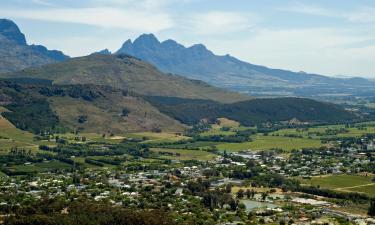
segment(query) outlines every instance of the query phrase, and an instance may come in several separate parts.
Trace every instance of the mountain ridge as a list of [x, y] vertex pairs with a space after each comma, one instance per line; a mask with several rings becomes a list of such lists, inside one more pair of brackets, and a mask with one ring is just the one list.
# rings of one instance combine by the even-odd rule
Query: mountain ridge
[[62, 61], [68, 59], [69, 57], [60, 51], [56, 50], [49, 50], [45, 47], [41, 45], [28, 45], [25, 35], [21, 31], [17, 25], [17, 24], [10, 20], [6, 19], [0, 19], [0, 72], [12, 72], [24, 69], [28, 67], [35, 67], [51, 63]]
[[88, 56], [73, 58], [58, 63], [46, 65], [36, 68], [31, 68], [12, 73], [0, 74], [0, 77], [16, 79], [17, 78], [27, 78], [51, 80], [53, 84], [67, 85], [70, 84], [89, 84], [110, 86], [116, 88], [124, 89], [142, 95], [158, 95], [175, 97], [208, 99], [225, 102], [234, 102], [242, 100], [250, 99], [251, 97], [211, 86], [202, 81], [189, 79], [182, 76], [162, 73], [155, 66], [128, 55], [117, 55], [93, 54]]
[[[370, 91], [370, 88], [375, 87], [375, 83], [363, 78], [356, 77], [343, 79], [339, 78], [328, 77], [323, 75], [289, 71], [290, 70], [274, 69], [249, 63], [238, 59], [228, 54], [222, 56], [216, 55], [202, 44], [196, 44], [189, 47], [186, 47], [171, 39], [160, 41], [152, 34], [142, 34], [132, 42], [129, 38], [115, 54], [128, 54], [146, 61], [156, 66], [162, 71], [172, 73], [183, 75], [192, 79], [200, 79], [213, 85], [247, 93], [251, 95], [265, 90], [270, 91], [281, 88], [285, 92], [290, 92], [294, 95], [305, 97], [311, 94], [301, 94], [302, 88], [311, 88], [315, 89], [319, 88], [319, 91], [315, 91], [314, 96], [322, 93], [332, 94], [332, 88], [338, 86], [338, 90], [352, 94], [356, 92]], [[351, 90], [352, 86], [357, 90]]]

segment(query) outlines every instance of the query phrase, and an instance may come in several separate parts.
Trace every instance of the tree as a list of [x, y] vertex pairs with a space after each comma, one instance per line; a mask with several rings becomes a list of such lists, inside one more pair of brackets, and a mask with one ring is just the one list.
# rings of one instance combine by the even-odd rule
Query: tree
[[375, 216], [375, 200], [372, 200], [370, 204], [370, 206], [368, 210], [368, 215], [371, 216]]
[[130, 112], [130, 110], [126, 108], [123, 108], [122, 113], [121, 117], [122, 115], [124, 117], [128, 116], [128, 115]]
[[226, 193], [231, 193], [232, 188], [232, 184], [227, 184], [225, 188]]
[[269, 194], [265, 192], [264, 191], [261, 195], [262, 200], [265, 201], [268, 195]]
[[248, 188], [245, 193], [246, 193], [246, 197], [249, 199], [250, 199], [252, 195], [251, 196], [251, 192]]
[[237, 206], [237, 202], [233, 199], [231, 199], [229, 203], [229, 205], [232, 211], [235, 211], [236, 210], [238, 205]]
[[244, 196], [244, 190], [240, 189], [237, 193], [237, 198], [242, 199]]

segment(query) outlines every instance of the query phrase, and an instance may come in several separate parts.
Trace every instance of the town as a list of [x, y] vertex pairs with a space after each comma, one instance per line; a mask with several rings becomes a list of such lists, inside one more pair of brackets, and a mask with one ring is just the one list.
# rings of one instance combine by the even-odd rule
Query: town
[[[301, 132], [300, 136], [292, 140], [304, 140], [304, 132], [320, 128], [292, 128], [271, 130], [266, 133], [259, 133], [253, 128], [242, 128], [237, 126], [213, 125], [206, 124], [200, 129], [192, 128], [188, 137], [181, 134], [172, 134], [166, 139], [154, 138], [164, 134], [155, 132], [152, 136], [113, 138], [101, 137], [101, 141], [95, 141], [78, 133], [70, 136], [45, 134], [37, 138], [42, 143], [36, 152], [15, 146], [6, 154], [1, 156], [2, 168], [0, 206], [4, 218], [11, 212], [18, 208], [49, 201], [85, 201], [102, 202], [113, 206], [137, 209], [163, 209], [172, 212], [172, 216], [178, 224], [335, 224], [370, 224], [375, 222], [371, 213], [375, 192], [374, 134], [364, 132], [358, 136], [347, 137], [349, 131], [339, 130], [347, 136], [332, 138], [332, 134], [319, 136], [326, 143], [322, 146], [285, 150], [281, 147], [264, 150], [243, 149], [238, 151], [218, 150], [224, 142], [243, 144], [258, 135], [280, 138], [280, 132]], [[364, 125], [360, 124], [351, 127], [357, 131]], [[373, 123], [364, 124], [369, 130], [373, 127]], [[60, 211], [67, 210], [66, 206], [61, 206]], [[285, 134], [284, 138], [291, 138], [289, 134]]]

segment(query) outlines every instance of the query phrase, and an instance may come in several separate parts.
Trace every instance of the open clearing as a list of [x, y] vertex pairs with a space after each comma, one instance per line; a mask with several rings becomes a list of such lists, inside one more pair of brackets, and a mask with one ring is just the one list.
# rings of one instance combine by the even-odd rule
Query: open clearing
[[34, 135], [29, 132], [21, 130], [16, 128], [7, 120], [4, 117], [0, 116], [0, 150], [8, 150], [12, 147], [35, 147], [37, 143], [33, 139]]
[[361, 186], [352, 187], [350, 188], [346, 188], [345, 191], [348, 191], [362, 193], [369, 195], [371, 197], [375, 197], [375, 183], [370, 184]]
[[150, 149], [156, 153], [162, 152], [166, 153], [170, 153], [174, 155], [168, 155], [158, 154], [163, 158], [168, 159], [187, 160], [199, 160], [203, 161], [215, 159], [216, 155], [206, 151], [196, 150], [192, 150], [174, 149], [154, 148]]
[[143, 139], [141, 138], [146, 138], [145, 142], [173, 142], [186, 139], [189, 139], [189, 137], [188, 137], [174, 133], [169, 133], [163, 132], [159, 133], [153, 132], [140, 132], [136, 133], [131, 133], [125, 134], [125, 137], [130, 138], [138, 138]]
[[254, 140], [250, 142], [238, 143], [226, 143], [217, 145], [219, 150], [233, 151], [250, 150], [263, 150], [278, 149], [282, 149], [288, 151], [293, 150], [291, 149], [312, 148], [321, 147], [323, 144], [319, 140], [303, 138], [294, 138], [278, 136], [271, 136], [255, 135], [250, 137]]
[[[301, 136], [306, 138], [310, 136], [312, 138], [318, 138], [330, 136], [345, 137], [359, 137], [365, 134], [374, 134], [375, 132], [375, 122], [371, 121], [373, 122], [369, 122], [356, 124], [358, 126], [364, 126], [362, 127], [355, 127], [345, 128], [345, 125], [333, 125], [321, 126], [303, 129], [282, 129], [271, 133], [271, 135], [278, 135], [282, 136], [287, 135], [296, 135]], [[329, 133], [330, 129], [332, 131], [338, 131], [338, 133], [334, 135], [330, 135]], [[345, 132], [341, 131], [341, 132], [338, 130], [342, 129], [346, 130]]]
[[13, 172], [26, 173], [31, 173], [44, 172], [56, 169], [66, 169], [71, 168], [71, 165], [59, 161], [54, 160], [47, 162], [45, 162], [38, 163], [27, 165], [23, 165], [25, 164], [13, 166], [8, 167], [9, 170]]
[[208, 136], [217, 135], [221, 135], [226, 136], [233, 135], [236, 133], [233, 131], [224, 131], [219, 128], [214, 128], [200, 134], [202, 136]]
[[301, 179], [301, 183], [305, 185], [319, 186], [324, 189], [330, 189], [338, 191], [363, 193], [373, 197], [375, 196], [375, 183], [371, 180], [375, 177], [372, 175], [365, 176], [363, 175], [332, 175], [328, 176], [321, 176], [313, 177], [310, 179]]

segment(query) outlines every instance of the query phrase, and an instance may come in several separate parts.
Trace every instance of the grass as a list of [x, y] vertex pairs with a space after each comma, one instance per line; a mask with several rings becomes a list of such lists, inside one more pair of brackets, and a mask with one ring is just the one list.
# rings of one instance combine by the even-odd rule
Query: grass
[[220, 124], [221, 127], [231, 127], [229, 128], [239, 127], [240, 125], [240, 123], [236, 121], [228, 119], [229, 118], [218, 118], [218, 120]]
[[375, 183], [374, 183], [372, 184], [371, 184], [363, 186], [354, 187], [350, 188], [346, 188], [345, 191], [348, 191], [361, 193], [369, 195], [371, 197], [375, 197]]
[[200, 134], [201, 136], [205, 136], [220, 135], [226, 136], [233, 135], [236, 133], [232, 131], [224, 131], [219, 129], [213, 128], [215, 129], [211, 129]]
[[203, 161], [210, 160], [214, 159], [216, 156], [215, 154], [210, 153], [206, 151], [196, 150], [191, 150], [173, 149], [153, 148], [152, 151], [156, 153], [163, 152], [168, 152], [174, 154], [173, 156], [171, 155], [160, 155], [161, 158], [169, 159], [186, 160], [199, 160]]
[[349, 201], [345, 203], [346, 204], [337, 208], [338, 211], [341, 211], [352, 214], [357, 214], [365, 216], [367, 216], [367, 212], [369, 207], [369, 204], [367, 203], [354, 203]]
[[305, 179], [301, 179], [302, 184], [307, 185], [320, 186], [320, 188], [329, 189], [345, 192], [353, 192], [362, 193], [367, 195], [371, 197], [375, 197], [375, 183], [371, 181], [374, 177], [374, 175], [367, 176], [361, 175], [329, 175], [331, 176], [313, 177], [309, 180]]
[[255, 135], [251, 137], [254, 140], [250, 142], [238, 143], [226, 143], [217, 145], [219, 150], [233, 151], [250, 150], [264, 150], [277, 149], [275, 148], [282, 149], [288, 151], [293, 149], [310, 148], [322, 147], [322, 143], [318, 140], [314, 139], [300, 138], [294, 138], [279, 136], [269, 136]]
[[301, 180], [303, 184], [315, 186], [319, 186], [318, 185], [322, 188], [331, 189], [342, 189], [349, 188], [355, 186], [371, 184], [373, 182], [371, 181], [372, 177], [371, 176], [353, 175], [332, 175], [330, 176], [313, 177], [309, 180], [310, 179], [305, 179]]
[[190, 138], [182, 135], [178, 135], [174, 133], [160, 132], [162, 133], [148, 132], [139, 132], [137, 133], [133, 133], [125, 134], [125, 137], [130, 138], [142, 138], [144, 137], [148, 139], [144, 142], [148, 143], [173, 142], [186, 139], [188, 139]]
[[32, 133], [18, 129], [15, 127], [7, 120], [4, 117], [0, 116], [0, 149], [8, 150], [12, 147], [35, 147], [40, 142], [35, 142], [33, 139], [34, 135]]
[[[307, 138], [309, 136], [309, 132], [312, 138], [316, 139], [320, 139], [322, 137], [326, 137], [331, 135], [325, 135], [325, 131], [329, 129], [337, 130], [341, 128], [346, 128], [344, 127], [346, 126], [342, 124], [340, 125], [333, 125], [321, 126], [309, 128], [307, 130], [295, 129], [282, 129], [271, 133], [271, 135], [278, 135], [282, 136], [287, 135], [299, 135]], [[373, 120], [372, 122], [360, 123], [355, 125], [363, 125], [367, 126], [363, 129], [360, 129], [356, 127], [348, 128], [345, 129], [349, 132], [347, 132], [339, 133], [334, 136], [343, 137], [359, 137], [365, 134], [371, 133], [375, 133], [375, 123]], [[324, 135], [320, 136], [314, 135], [314, 133], [315, 133], [320, 133]]]
[[212, 146], [214, 146], [218, 144], [218, 142], [199, 141], [198, 141], [195, 142], [183, 144], [171, 144], [166, 146], [167, 148], [176, 149], [180, 149], [197, 148], [202, 149], [200, 150], [206, 149]]
[[29, 165], [20, 165], [12, 166], [7, 169], [10, 169], [11, 171], [24, 172], [28, 172], [26, 173], [33, 172], [44, 172], [49, 171], [55, 169], [66, 169], [72, 167], [69, 164], [58, 161], [53, 160], [53, 161], [38, 163], [33, 164]]
[[71, 167], [72, 166], [66, 163], [54, 160], [47, 162], [37, 163], [34, 165], [40, 168], [51, 169], [66, 169]]

